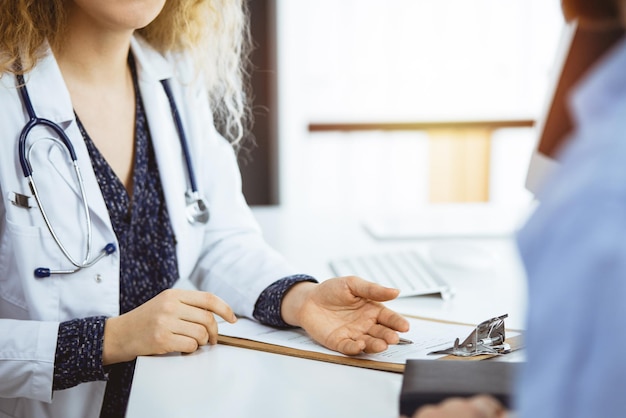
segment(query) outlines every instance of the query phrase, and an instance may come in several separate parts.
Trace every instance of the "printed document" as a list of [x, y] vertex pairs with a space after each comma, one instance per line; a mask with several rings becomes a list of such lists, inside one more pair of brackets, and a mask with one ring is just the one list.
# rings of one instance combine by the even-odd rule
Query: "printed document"
[[[402, 338], [410, 339], [413, 344], [391, 345], [385, 352], [374, 354], [361, 354], [357, 356], [345, 356], [387, 363], [404, 364], [407, 359], [437, 359], [445, 355], [428, 355], [429, 352], [452, 347], [457, 337], [462, 341], [474, 330], [475, 326], [454, 324], [430, 320], [406, 317], [410, 324], [410, 331], [400, 334]], [[278, 329], [263, 325], [245, 318], [241, 318], [234, 324], [219, 322], [219, 331], [221, 335], [249, 340], [307, 351], [336, 356], [344, 356], [343, 354], [327, 349], [313, 340], [301, 329]], [[519, 333], [507, 333], [507, 339]]]

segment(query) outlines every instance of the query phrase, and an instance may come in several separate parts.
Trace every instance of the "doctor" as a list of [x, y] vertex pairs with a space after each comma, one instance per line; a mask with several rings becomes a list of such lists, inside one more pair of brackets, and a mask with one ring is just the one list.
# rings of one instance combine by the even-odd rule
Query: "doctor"
[[[4, 2], [0, 12], [0, 333], [0, 417], [108, 417], [125, 415], [136, 356], [175, 352], [192, 352], [202, 345], [217, 343], [217, 316], [233, 323], [238, 314], [275, 326], [300, 326], [324, 346], [344, 353], [379, 352], [398, 342], [398, 332], [409, 330], [407, 321], [379, 303], [396, 297], [398, 292], [351, 276], [317, 283], [312, 277], [299, 274], [266, 245], [240, 191], [240, 179], [234, 151], [244, 136], [245, 111], [243, 73], [247, 40], [245, 0], [37, 0]], [[222, 137], [212, 121], [216, 117]]]

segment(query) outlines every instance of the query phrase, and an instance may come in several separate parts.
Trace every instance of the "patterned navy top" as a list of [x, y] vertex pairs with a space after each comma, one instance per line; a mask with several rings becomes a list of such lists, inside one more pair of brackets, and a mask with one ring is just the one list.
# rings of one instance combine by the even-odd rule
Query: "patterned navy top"
[[[78, 126], [86, 143], [120, 248], [120, 313], [126, 313], [147, 301], [174, 284], [178, 277], [176, 250], [176, 240], [169, 218], [154, 152], [131, 57], [136, 99], [135, 147], [132, 200], [123, 184], [98, 150], [77, 117]], [[107, 417], [124, 416], [130, 392], [135, 361], [102, 367], [102, 347], [105, 317], [91, 317], [72, 320], [60, 324], [55, 361], [53, 391], [72, 387], [82, 382], [108, 379], [101, 415]], [[295, 283], [316, 280], [308, 275], [295, 275], [277, 281], [262, 292], [257, 301], [253, 315], [257, 320], [273, 326], [284, 327], [289, 326], [281, 319], [280, 308], [283, 296]]]

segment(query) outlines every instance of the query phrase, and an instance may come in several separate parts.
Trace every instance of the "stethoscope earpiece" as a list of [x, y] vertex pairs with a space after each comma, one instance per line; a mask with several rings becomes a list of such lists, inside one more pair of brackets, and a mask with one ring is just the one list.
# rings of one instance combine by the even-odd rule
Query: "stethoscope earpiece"
[[108, 243], [94, 259], [90, 261], [86, 262], [79, 266], [74, 269], [66, 270], [52, 270], [48, 268], [42, 267], [36, 268], [34, 272], [35, 277], [40, 278], [45, 278], [49, 277], [53, 274], [69, 274], [74, 273], [84, 268], [90, 267], [104, 257], [110, 255], [116, 251], [116, 245], [113, 243]]

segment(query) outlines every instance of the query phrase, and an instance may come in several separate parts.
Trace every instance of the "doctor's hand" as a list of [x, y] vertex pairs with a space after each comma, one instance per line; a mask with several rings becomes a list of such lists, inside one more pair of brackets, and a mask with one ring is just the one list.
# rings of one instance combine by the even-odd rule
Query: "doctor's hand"
[[140, 355], [163, 354], [173, 352], [182, 352], [189, 353], [197, 350], [199, 346], [217, 343], [218, 328], [214, 313], [231, 323], [235, 322], [236, 318], [231, 308], [220, 298], [210, 293], [194, 290], [168, 289], [128, 313], [107, 319], [105, 323], [103, 349], [103, 365], [133, 360]]
[[399, 314], [385, 307], [381, 302], [391, 300], [398, 296], [399, 290], [384, 287], [353, 276], [330, 279], [319, 284], [308, 282], [299, 283], [287, 292], [282, 302], [281, 313], [283, 318], [288, 324], [301, 327], [316, 341], [328, 348], [349, 355], [355, 355], [362, 352], [369, 353], [381, 352], [387, 349], [389, 344], [396, 344], [399, 340], [398, 332], [406, 332], [409, 328], [409, 322]]

